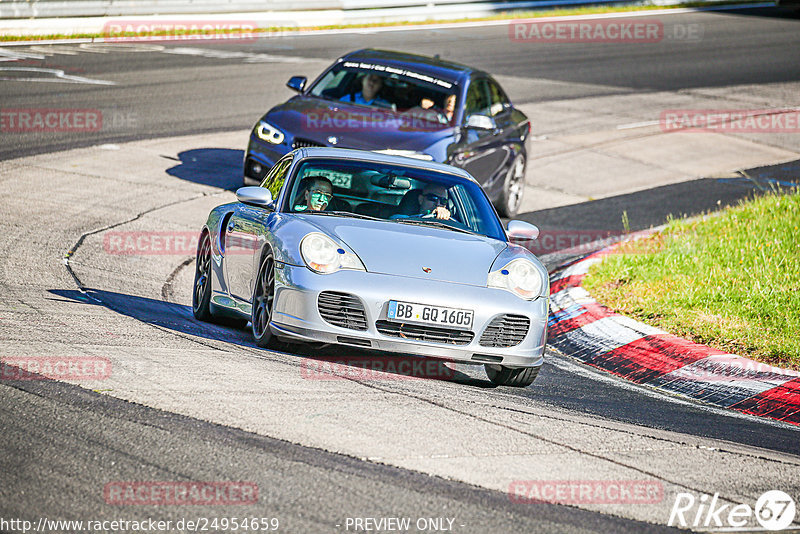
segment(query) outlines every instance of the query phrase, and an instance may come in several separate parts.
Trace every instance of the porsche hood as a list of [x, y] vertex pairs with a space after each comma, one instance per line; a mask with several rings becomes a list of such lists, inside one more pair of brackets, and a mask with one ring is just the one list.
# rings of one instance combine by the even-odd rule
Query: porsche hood
[[304, 220], [323, 232], [344, 243], [359, 256], [368, 272], [398, 276], [482, 286], [486, 285], [488, 272], [495, 258], [507, 247], [507, 243], [484, 236], [471, 234], [428, 226], [409, 225], [394, 221], [375, 221], [357, 220], [337, 217], [301, 216]]

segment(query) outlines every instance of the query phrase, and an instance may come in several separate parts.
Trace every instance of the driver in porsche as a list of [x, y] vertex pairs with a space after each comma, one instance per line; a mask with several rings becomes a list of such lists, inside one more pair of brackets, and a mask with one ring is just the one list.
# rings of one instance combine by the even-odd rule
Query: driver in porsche
[[428, 183], [419, 195], [420, 216], [432, 216], [437, 219], [449, 220], [451, 216], [450, 212], [447, 208], [447, 192], [445, 187], [441, 185], [433, 183]]

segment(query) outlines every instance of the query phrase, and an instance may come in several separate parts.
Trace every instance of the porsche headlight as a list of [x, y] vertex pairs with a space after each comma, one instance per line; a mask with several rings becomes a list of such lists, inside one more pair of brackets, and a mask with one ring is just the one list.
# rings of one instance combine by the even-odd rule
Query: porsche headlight
[[324, 234], [314, 232], [305, 236], [300, 243], [300, 251], [305, 264], [313, 271], [322, 274], [328, 274], [336, 272], [342, 269], [365, 270], [363, 263], [356, 255], [345, 250]]
[[274, 126], [263, 120], [261, 120], [256, 126], [254, 131], [259, 138], [272, 144], [278, 144], [282, 143], [285, 137], [284, 133]]
[[502, 269], [495, 271], [489, 272], [487, 285], [490, 287], [508, 290], [522, 298], [530, 300], [535, 298], [540, 295], [543, 288], [543, 282], [541, 273], [536, 268], [533, 263], [524, 259], [515, 259], [505, 265]]

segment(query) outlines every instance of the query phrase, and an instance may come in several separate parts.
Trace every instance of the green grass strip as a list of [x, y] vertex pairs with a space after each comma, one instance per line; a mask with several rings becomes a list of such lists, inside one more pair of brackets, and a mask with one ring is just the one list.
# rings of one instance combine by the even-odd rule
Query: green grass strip
[[[117, 38], [121, 37], [130, 38], [144, 37], [206, 35], [243, 33], [247, 36], [266, 37], [283, 32], [346, 29], [378, 27], [408, 26], [501, 20], [505, 20], [597, 14], [622, 13], [640, 11], [686, 8], [699, 8], [717, 6], [723, 6], [754, 3], [749, 0], [732, 0], [711, 3], [695, 1], [666, 6], [653, 5], [645, 3], [637, 5], [595, 5], [565, 8], [549, 8], [527, 11], [508, 11], [484, 17], [420, 21], [405, 21], [378, 23], [359, 23], [335, 25], [308, 26], [272, 27], [259, 28], [255, 31], [238, 29], [224, 30], [177, 30], [168, 32], [160, 31], [135, 33], [131, 32], [111, 33], [89, 33], [26, 35], [0, 35], [0, 42], [69, 39], [84, 39]], [[214, 16], [210, 13], [209, 18]]]
[[621, 251], [590, 269], [583, 286], [600, 302], [614, 310], [677, 335], [723, 350], [778, 366], [800, 369], [800, 193], [795, 189], [785, 195], [774, 193], [741, 202], [720, 212], [689, 220], [671, 220], [662, 233], [624, 245]]

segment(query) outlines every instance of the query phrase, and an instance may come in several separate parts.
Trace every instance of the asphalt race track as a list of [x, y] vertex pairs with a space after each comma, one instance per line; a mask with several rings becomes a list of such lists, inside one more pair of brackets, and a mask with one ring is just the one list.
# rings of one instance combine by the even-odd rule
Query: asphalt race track
[[[410, 531], [496, 532], [644, 532], [665, 530], [678, 493], [717, 496], [721, 504], [754, 506], [764, 491], [780, 490], [800, 500], [800, 428], [721, 410], [632, 385], [550, 350], [536, 383], [523, 390], [493, 387], [480, 367], [452, 366], [452, 374], [435, 379], [409, 379], [402, 375], [358, 375], [358, 365], [376, 356], [347, 349], [294, 347], [282, 353], [257, 349], [245, 331], [199, 323], [191, 317], [191, 286], [194, 269], [192, 248], [124, 255], [112, 248], [115, 233], [155, 232], [188, 235], [197, 230], [211, 207], [233, 199], [249, 129], [263, 111], [291, 96], [283, 84], [294, 73], [312, 77], [344, 52], [367, 46], [434, 54], [491, 71], [535, 123], [522, 218], [555, 235], [576, 236], [623, 229], [623, 212], [634, 230], [662, 224], [668, 215], [699, 214], [778, 185], [788, 186], [800, 177], [800, 133], [664, 133], [658, 115], [668, 109], [760, 109], [797, 107], [800, 89], [800, 16], [780, 8], [658, 15], [671, 36], [657, 43], [535, 43], [511, 41], [505, 25], [273, 36], [250, 41], [208, 41], [0, 46], [0, 102], [3, 109], [99, 109], [103, 127], [83, 133], [0, 131], [0, 222], [5, 227], [0, 245], [0, 355], [4, 357], [88, 357], [108, 362], [113, 372], [99, 381], [0, 380], [0, 519], [155, 520], [173, 521], [239, 517], [277, 518], [282, 532], [390, 532], [400, 528], [369, 528], [354, 518], [411, 518]], [[125, 481], [212, 482], [248, 481], [259, 488], [256, 502], [232, 505], [120, 505], [103, 494], [108, 485]], [[531, 503], [512, 498], [511, 487], [529, 481], [581, 481], [609, 485], [640, 480], [660, 489], [653, 501]], [[330, 360], [347, 360], [354, 373], [331, 379], [312, 372]], [[549, 244], [541, 253], [551, 269], [568, 257]], [[1, 522], [0, 532], [22, 531]]]

